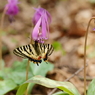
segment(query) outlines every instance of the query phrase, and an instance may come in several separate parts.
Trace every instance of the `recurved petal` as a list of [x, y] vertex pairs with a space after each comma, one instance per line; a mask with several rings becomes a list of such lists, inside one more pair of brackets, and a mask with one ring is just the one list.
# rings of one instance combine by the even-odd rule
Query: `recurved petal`
[[51, 20], [51, 16], [49, 12], [47, 10], [45, 13], [48, 21], [50, 25], [52, 18]]
[[37, 11], [34, 15], [33, 20], [32, 19], [34, 26], [40, 18], [41, 16]]
[[18, 4], [18, 0], [8, 0], [9, 4], [10, 3]]

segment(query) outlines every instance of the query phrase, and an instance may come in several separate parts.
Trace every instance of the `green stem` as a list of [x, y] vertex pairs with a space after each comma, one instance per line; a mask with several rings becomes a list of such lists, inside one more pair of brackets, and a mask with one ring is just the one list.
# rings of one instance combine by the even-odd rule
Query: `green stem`
[[84, 49], [84, 95], [86, 95], [86, 50], [87, 40], [89, 27], [92, 20], [93, 19], [95, 19], [95, 17], [93, 17], [89, 20], [88, 24], [87, 29], [85, 36], [85, 40]]
[[[28, 74], [30, 61], [28, 59], [28, 62], [26, 70], [26, 82], [28, 79]], [[26, 89], [25, 95], [28, 95], [28, 89]]]
[[30, 61], [28, 59], [28, 62], [26, 70], [26, 82], [28, 79], [28, 74]]
[[0, 32], [0, 71], [2, 68], [2, 43], [1, 34], [1, 30]]
[[3, 29], [3, 24], [4, 26], [3, 22], [4, 24], [5, 12], [6, 14], [6, 10], [5, 8], [2, 14], [1, 20], [1, 24], [0, 28]]
[[5, 15], [7, 9], [4, 9], [3, 13], [2, 14], [1, 20], [0, 31], [0, 69], [2, 69], [2, 38], [1, 40], [2, 34], [3, 26]]

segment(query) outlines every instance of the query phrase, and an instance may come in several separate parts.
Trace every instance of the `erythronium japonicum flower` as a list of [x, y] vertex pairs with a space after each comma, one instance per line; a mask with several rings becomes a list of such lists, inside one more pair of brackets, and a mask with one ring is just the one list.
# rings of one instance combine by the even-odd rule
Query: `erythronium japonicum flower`
[[5, 8], [6, 10], [6, 14], [9, 15], [10, 18], [14, 17], [13, 16], [18, 14], [19, 10], [18, 6], [16, 5], [19, 4], [18, 0], [8, 0], [8, 4], [6, 4]]
[[95, 31], [95, 28], [93, 28], [93, 31]]
[[35, 26], [32, 33], [32, 37], [34, 41], [38, 41], [42, 43], [45, 41], [42, 41], [48, 39], [49, 33], [49, 25], [51, 22], [51, 18], [50, 13], [46, 10], [42, 8], [35, 8], [36, 11], [33, 18], [33, 23]]

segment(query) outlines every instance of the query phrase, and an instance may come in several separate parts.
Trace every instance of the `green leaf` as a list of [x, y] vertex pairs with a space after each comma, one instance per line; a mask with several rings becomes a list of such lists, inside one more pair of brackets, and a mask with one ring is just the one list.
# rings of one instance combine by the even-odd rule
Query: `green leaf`
[[[6, 80], [6, 79], [10, 79], [14, 80], [15, 83], [20, 85], [21, 84], [26, 81], [26, 72], [27, 60], [23, 60], [22, 62], [18, 61], [16, 61], [14, 62], [12, 67], [10, 68], [7, 67], [2, 69], [1, 71], [0, 69], [0, 78]], [[31, 70], [29, 70], [29, 74], [28, 75], [30, 79], [32, 76], [33, 76]]]
[[71, 95], [81, 95], [79, 93], [73, 84], [69, 82], [65, 82], [55, 81], [41, 76], [37, 76], [33, 77], [24, 83], [34, 83], [45, 86], [45, 87], [52, 88], [58, 88], [66, 92]]
[[88, 87], [87, 95], [95, 95], [95, 79], [93, 79]]
[[[26, 81], [25, 77], [26, 79], [26, 68], [28, 60], [26, 59], [25, 58], [22, 62], [18, 61], [16, 61], [14, 62], [12, 67], [10, 68], [4, 68], [1, 70], [0, 71], [0, 79], [5, 80], [5, 81], [9, 79], [9, 80], [13, 80], [14, 82], [14, 84], [20, 85]], [[48, 71], [52, 70], [54, 66], [53, 65], [53, 64], [48, 63], [47, 65], [44, 61], [40, 64], [39, 65], [38, 67], [36, 64], [35, 64], [31, 62], [30, 63], [30, 68], [28, 73], [30, 74], [28, 74], [29, 78], [33, 77], [33, 76], [32, 72], [33, 73], [36, 75], [40, 75], [45, 76]], [[31, 91], [31, 90], [34, 85], [33, 83], [31, 84], [32, 83], [28, 84], [29, 86], [29, 91]], [[44, 73], [43, 71], [44, 69]], [[1, 83], [0, 85], [1, 87]]]
[[6, 94], [8, 92], [16, 88], [17, 86], [14, 82], [13, 80], [2, 80], [4, 81], [0, 81], [0, 95]]
[[95, 56], [95, 50], [94, 50], [88, 54], [89, 59], [90, 58], [94, 58]]
[[[32, 71], [33, 75], [39, 75], [46, 76], [47, 72], [53, 69], [54, 67], [54, 65], [48, 62], [47, 63], [43, 61], [42, 62], [42, 63], [38, 65], [40, 66], [38, 66], [35, 64], [31, 62], [30, 63], [31, 73]], [[33, 88], [34, 84], [35, 83], [30, 83], [29, 86], [28, 92], [30, 93], [32, 88]]]
[[[50, 64], [49, 61], [47, 65], [43, 60], [41, 64], [39, 64], [39, 66], [37, 66], [37, 64], [34, 64], [34, 63], [30, 62], [30, 70], [29, 71], [31, 75], [33, 76], [33, 75], [42, 75], [42, 76], [46, 76], [47, 72], [53, 69], [54, 68], [53, 64]], [[22, 66], [22, 68], [18, 65], [19, 64], [19, 62], [17, 64], [14, 64], [14, 70], [17, 69], [17, 71], [19, 71], [18, 75], [21, 71], [20, 70], [23, 69], [24, 71], [27, 71], [25, 70], [26, 67], [24, 68], [24, 66]], [[34, 85], [34, 83], [30, 83], [28, 84], [28, 92], [30, 93]], [[23, 62], [24, 64], [23, 65], [26, 63], [27, 63], [28, 60], [25, 59], [25, 60], [23, 60]], [[20, 87], [17, 92], [19, 91], [19, 89], [24, 89], [22, 88], [23, 86]], [[24, 75], [21, 75], [21, 76], [24, 76], [26, 74], [24, 73]], [[19, 77], [18, 81], [21, 81]], [[17, 74], [15, 74], [17, 76]], [[24, 79], [26, 78], [24, 77]], [[15, 80], [16, 81], [17, 79]], [[20, 63], [20, 64], [22, 64]], [[43, 72], [44, 71], [44, 72]], [[32, 75], [33, 74], [33, 75]], [[19, 76], [20, 77], [20, 76]], [[16, 77], [15, 78], [16, 78]], [[17, 77], [18, 78], [18, 77]], [[23, 78], [23, 77], [22, 77]], [[23, 79], [22, 80], [23, 80]], [[24, 80], [25, 81], [25, 80]], [[20, 82], [21, 83], [21, 82]], [[26, 90], [26, 89], [25, 90]]]
[[61, 50], [63, 55], [67, 54], [66, 53], [66, 52], [62, 47], [62, 46], [59, 42], [55, 41], [56, 42], [52, 42], [54, 43], [52, 44], [54, 48], [54, 50], [59, 51], [57, 50]]
[[16, 94], [17, 95], [24, 95], [25, 91], [26, 91], [28, 84], [27, 82], [26, 84], [22, 84], [19, 88]]
[[55, 50], [61, 50], [62, 48], [62, 46], [59, 42], [55, 41], [56, 42], [52, 42], [54, 43], [52, 44]]
[[69, 95], [69, 94], [61, 91], [59, 92], [57, 92], [51, 95]]
[[39, 75], [46, 76], [47, 72], [53, 69], [54, 67], [54, 65], [48, 62], [47, 63], [43, 61], [42, 62], [42, 63], [38, 65], [40, 66], [38, 66], [35, 64], [31, 62], [30, 65], [31, 70], [32, 70], [34, 75]]
[[5, 65], [5, 64], [4, 60], [0, 60], [0, 66], [1, 70], [4, 69]]

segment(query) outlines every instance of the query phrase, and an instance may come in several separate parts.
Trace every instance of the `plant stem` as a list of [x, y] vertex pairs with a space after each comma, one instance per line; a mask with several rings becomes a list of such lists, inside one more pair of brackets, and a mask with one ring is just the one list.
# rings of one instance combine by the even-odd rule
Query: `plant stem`
[[2, 38], [1, 40], [2, 34], [3, 26], [5, 15], [7, 9], [4, 9], [3, 13], [2, 14], [1, 20], [0, 31], [0, 69], [2, 69]]
[[1, 20], [1, 24], [0, 28], [3, 29], [3, 24], [4, 26], [3, 22], [4, 23], [5, 14], [7, 9], [4, 9], [3, 13], [2, 14]]
[[28, 62], [26, 70], [26, 80], [28, 80], [28, 75], [29, 67], [30, 61], [28, 59]]
[[2, 44], [1, 33], [1, 29], [0, 31], [0, 71], [2, 68]]
[[[29, 66], [30, 62], [28, 58], [28, 61], [26, 71], [26, 82], [28, 80], [28, 76]], [[25, 95], [28, 95], [28, 89], [26, 89]]]
[[93, 19], [95, 19], [95, 17], [93, 17], [89, 20], [88, 24], [87, 29], [85, 36], [84, 51], [84, 95], [86, 95], [86, 50], [87, 40], [89, 27], [92, 20]]

